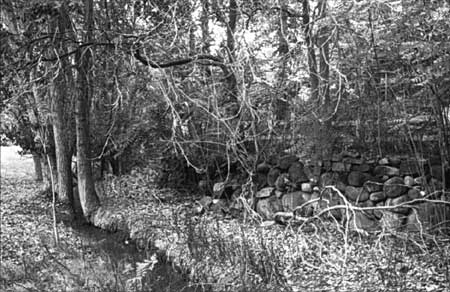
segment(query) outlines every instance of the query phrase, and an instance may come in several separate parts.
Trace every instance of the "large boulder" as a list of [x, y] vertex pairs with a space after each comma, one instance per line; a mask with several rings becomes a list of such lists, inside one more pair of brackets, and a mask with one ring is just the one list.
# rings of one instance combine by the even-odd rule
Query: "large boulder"
[[351, 171], [348, 176], [347, 179], [348, 184], [352, 186], [359, 187], [363, 185], [364, 183], [370, 179], [370, 175], [369, 174], [357, 171]]
[[411, 201], [412, 200], [418, 199], [422, 197], [422, 192], [418, 187], [414, 187], [410, 189], [409, 188], [407, 195], [408, 193], [408, 197]]
[[313, 189], [313, 187], [311, 183], [307, 182], [308, 183], [301, 183], [301, 187], [300, 187], [302, 192], [311, 193]]
[[258, 173], [267, 174], [270, 170], [271, 169], [270, 165], [266, 162], [261, 162], [263, 163], [258, 164], [256, 168], [256, 172]]
[[309, 181], [309, 179], [305, 173], [304, 170], [304, 165], [300, 162], [296, 162], [292, 163], [288, 170], [289, 178], [291, 182], [298, 184]]
[[275, 183], [277, 179], [281, 172], [279, 168], [271, 168], [268, 173], [267, 176], [267, 184], [271, 187], [275, 186]]
[[319, 182], [319, 186], [322, 188], [326, 186], [335, 185], [336, 185], [339, 180], [339, 176], [337, 173], [329, 172], [324, 172], [320, 177]]
[[366, 181], [363, 186], [369, 193], [378, 192], [383, 190], [383, 186], [385, 186], [381, 183], [380, 183], [372, 181]]
[[375, 175], [379, 177], [387, 176], [391, 177], [394, 176], [398, 176], [400, 173], [399, 169], [394, 167], [383, 165], [379, 165], [375, 167], [373, 171]]
[[392, 212], [403, 214], [408, 214], [410, 211], [412, 209], [401, 204], [408, 204], [406, 203], [410, 201], [407, 194], [402, 196], [394, 198], [388, 198], [386, 201], [386, 206], [394, 206], [392, 207], [399, 206], [389, 210]]
[[[319, 212], [335, 206], [340, 205], [343, 203], [340, 197], [333, 189], [327, 188], [322, 191], [321, 196], [319, 196], [320, 200], [316, 205], [315, 207], [317, 210]], [[343, 209], [333, 209], [328, 212], [327, 211], [327, 216], [329, 216], [333, 217], [337, 220], [343, 219], [342, 218]], [[311, 198], [315, 198], [314, 193], [311, 197]]]
[[379, 229], [379, 224], [377, 220], [372, 216], [367, 214], [366, 212], [356, 211], [352, 217], [349, 226], [352, 230], [355, 226], [359, 229], [362, 229], [368, 231], [373, 231]]
[[411, 176], [405, 176], [404, 179], [404, 184], [410, 187], [412, 187], [415, 183], [414, 178]]
[[255, 185], [257, 185], [257, 188], [260, 189], [266, 186], [267, 184], [267, 175], [259, 172], [258, 172], [252, 176], [252, 180]]
[[331, 170], [334, 172], [344, 172], [346, 171], [346, 167], [344, 163], [342, 162], [333, 162], [331, 166]]
[[345, 196], [352, 201], [359, 202], [363, 202], [369, 199], [369, 194], [365, 189], [361, 187], [347, 186], [345, 190]]
[[275, 183], [275, 186], [276, 190], [283, 192], [285, 192], [290, 185], [291, 183], [289, 179], [289, 175], [285, 173], [279, 175]]
[[370, 167], [367, 163], [363, 163], [359, 165], [352, 165], [351, 170], [363, 172], [367, 172], [370, 171]]
[[273, 187], [267, 187], [260, 190], [256, 193], [255, 197], [260, 199], [265, 198], [267, 198], [273, 195], [274, 193], [275, 188]]
[[[282, 170], [288, 170], [290, 166], [294, 163], [299, 161], [299, 159], [297, 156], [293, 155], [288, 155], [281, 157], [278, 161], [278, 167]], [[302, 167], [303, 169], [303, 164]]]
[[380, 192], [375, 192], [371, 193], [369, 199], [370, 197], [370, 200], [376, 203], [381, 202], [379, 201], [384, 201], [386, 198], [386, 196], [384, 192], [382, 191], [378, 191]]
[[400, 196], [405, 193], [409, 190], [408, 186], [404, 185], [404, 180], [400, 177], [396, 176], [389, 179], [385, 182], [383, 190], [388, 198], [395, 198]]

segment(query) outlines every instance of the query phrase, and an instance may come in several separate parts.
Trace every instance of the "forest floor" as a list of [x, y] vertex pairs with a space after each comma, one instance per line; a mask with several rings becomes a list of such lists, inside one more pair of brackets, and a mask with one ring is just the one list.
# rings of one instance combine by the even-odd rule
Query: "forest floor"
[[[1, 148], [1, 245], [0, 291], [178, 291], [144, 284], [159, 281], [181, 281], [173, 278], [161, 280], [161, 274], [169, 273], [167, 268], [157, 276], [148, 272], [155, 268], [155, 249], [162, 251], [179, 270], [186, 272], [201, 290], [211, 287], [218, 291], [450, 291], [450, 240], [446, 236], [380, 232], [368, 234], [346, 231], [330, 221], [313, 222], [304, 228], [293, 226], [267, 225], [224, 216], [212, 211], [201, 215], [193, 211], [198, 204], [175, 191], [156, 189], [151, 182], [151, 170], [141, 170], [119, 178], [109, 177], [103, 184], [101, 195], [102, 206], [94, 219], [94, 224], [110, 231], [121, 231], [112, 238], [116, 245], [98, 229], [91, 230], [89, 235], [65, 223], [63, 218], [68, 218], [66, 206], [58, 205], [58, 230], [60, 241], [57, 246], [54, 241], [51, 201], [39, 194], [41, 186], [32, 179], [32, 158], [17, 156], [15, 147]], [[177, 289], [181, 291], [188, 284], [180, 282]], [[105, 242], [111, 243], [113, 247], [98, 247]], [[133, 240], [138, 249], [124, 243]], [[105, 255], [106, 251], [116, 251]]]

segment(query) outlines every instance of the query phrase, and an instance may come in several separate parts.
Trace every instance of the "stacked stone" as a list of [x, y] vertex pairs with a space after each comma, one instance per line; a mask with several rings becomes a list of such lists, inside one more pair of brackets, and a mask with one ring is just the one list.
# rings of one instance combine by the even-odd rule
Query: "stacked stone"
[[[353, 205], [361, 207], [394, 207], [380, 210], [367, 210], [358, 215], [358, 227], [372, 226], [383, 218], [382, 223], [389, 226], [399, 226], [407, 222], [411, 223], [414, 217], [417, 222], [416, 213], [412, 214], [412, 203], [416, 203], [421, 198], [434, 189], [442, 189], [442, 181], [444, 174], [440, 165], [434, 165], [428, 167], [430, 161], [412, 159], [405, 157], [386, 157], [378, 160], [362, 157], [358, 152], [344, 152], [334, 155], [329, 159], [323, 160], [311, 165], [304, 165], [296, 156], [290, 155], [281, 157], [276, 163], [263, 163], [258, 166], [256, 180], [259, 190], [256, 194], [256, 210], [267, 219], [273, 219], [277, 212], [291, 212], [300, 206], [305, 205], [300, 211], [302, 216], [311, 216], [315, 210], [343, 203], [342, 197], [329, 186], [339, 190], [346, 200]], [[307, 203], [318, 198], [322, 199], [322, 203]], [[340, 213], [335, 211], [335, 217], [340, 217]], [[427, 177], [423, 176], [427, 172]]]

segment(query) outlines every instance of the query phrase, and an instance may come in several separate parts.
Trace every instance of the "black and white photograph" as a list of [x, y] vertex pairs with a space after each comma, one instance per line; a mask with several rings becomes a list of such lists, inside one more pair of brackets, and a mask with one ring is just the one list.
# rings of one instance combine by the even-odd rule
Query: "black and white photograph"
[[450, 292], [450, 0], [0, 0], [0, 292]]

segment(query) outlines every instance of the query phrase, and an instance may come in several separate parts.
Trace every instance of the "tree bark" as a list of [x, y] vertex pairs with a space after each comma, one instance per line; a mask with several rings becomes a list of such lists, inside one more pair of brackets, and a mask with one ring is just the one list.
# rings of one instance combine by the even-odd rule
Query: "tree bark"
[[280, 6], [279, 15], [277, 22], [278, 30], [277, 28], [278, 40], [278, 53], [280, 57], [280, 62], [278, 74], [277, 79], [277, 87], [280, 92], [281, 93], [274, 96], [273, 105], [274, 110], [275, 120], [279, 121], [284, 120], [288, 120], [289, 108], [289, 100], [288, 102], [289, 95], [287, 91], [286, 85], [287, 71], [287, 65], [288, 55], [289, 51], [288, 42], [286, 38], [287, 30], [287, 9], [285, 0], [278, 0]]
[[[60, 201], [69, 202], [72, 207], [74, 206], [73, 187], [71, 164], [73, 150], [70, 144], [70, 140], [73, 133], [73, 125], [69, 94], [67, 90], [69, 86], [67, 78], [69, 64], [66, 58], [63, 58], [58, 65], [60, 67], [51, 87], [51, 91], [53, 118], [53, 127], [56, 155], [58, 186], [58, 197]], [[51, 24], [50, 31], [53, 36], [53, 45], [58, 55], [62, 55], [67, 52], [67, 48], [61, 36], [65, 35], [67, 27], [71, 27], [69, 22], [63, 4], [59, 14]]]
[[[78, 64], [79, 90], [76, 102], [76, 108], [77, 160], [78, 191], [83, 212], [85, 218], [90, 222], [91, 216], [98, 208], [100, 204], [98, 197], [96, 193], [92, 173], [92, 167], [90, 159], [90, 151], [89, 118], [90, 100], [92, 97], [92, 84], [91, 80], [92, 70], [92, 52], [90, 48], [85, 48], [84, 51], [79, 53], [77, 57]], [[92, 42], [93, 36], [93, 0], [85, 0], [85, 31], [84, 42]]]
[[314, 42], [312, 34], [312, 24], [310, 18], [310, 9], [309, 0], [303, 0], [302, 4], [303, 6], [302, 17], [304, 29], [305, 40], [307, 47], [307, 53], [309, 73], [310, 85], [311, 95], [310, 95], [313, 101], [317, 101], [319, 96], [319, 80], [317, 72], [317, 63], [315, 53]]
[[41, 182], [43, 181], [43, 172], [42, 167], [41, 156], [38, 152], [32, 151], [33, 163], [34, 161], [35, 177], [36, 181]]

